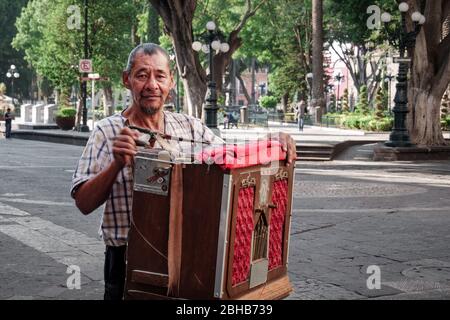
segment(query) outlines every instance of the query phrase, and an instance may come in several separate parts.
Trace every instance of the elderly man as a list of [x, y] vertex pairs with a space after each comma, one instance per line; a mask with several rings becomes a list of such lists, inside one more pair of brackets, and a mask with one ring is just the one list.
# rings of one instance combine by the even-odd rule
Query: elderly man
[[[124, 287], [125, 271], [125, 255], [128, 233], [130, 226], [130, 217], [132, 201], [132, 166], [137, 150], [136, 142], [140, 135], [127, 126], [132, 125], [175, 136], [198, 141], [221, 142], [217, 136], [198, 119], [182, 114], [164, 111], [163, 105], [174, 83], [167, 52], [158, 45], [148, 43], [137, 46], [130, 54], [126, 70], [123, 73], [123, 84], [132, 92], [132, 105], [120, 114], [116, 114], [98, 122], [87, 143], [74, 174], [71, 194], [81, 212], [86, 215], [90, 213], [106, 202], [101, 225], [103, 239], [106, 245], [104, 274], [105, 280], [105, 299], [122, 299]], [[288, 163], [295, 162], [295, 144], [291, 137], [285, 134], [280, 134], [279, 139], [284, 149], [288, 151]], [[156, 141], [154, 147], [163, 147]]]

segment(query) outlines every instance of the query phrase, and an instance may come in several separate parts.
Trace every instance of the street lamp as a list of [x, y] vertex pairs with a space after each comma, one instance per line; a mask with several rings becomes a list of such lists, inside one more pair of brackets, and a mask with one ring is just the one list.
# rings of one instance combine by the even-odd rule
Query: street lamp
[[388, 39], [391, 45], [399, 47], [400, 57], [393, 61], [399, 63], [399, 70], [397, 78], [396, 93], [394, 101], [395, 105], [392, 110], [394, 113], [394, 124], [389, 140], [384, 144], [389, 147], [408, 147], [412, 146], [407, 129], [405, 124], [408, 111], [407, 106], [408, 101], [407, 92], [408, 83], [407, 82], [407, 75], [411, 62], [411, 58], [408, 51], [405, 57], [405, 50], [414, 48], [417, 36], [421, 29], [422, 25], [426, 22], [426, 18], [419, 12], [414, 12], [411, 16], [414, 23], [414, 30], [408, 32], [406, 24], [406, 14], [409, 10], [409, 6], [406, 2], [402, 2], [399, 6], [399, 10], [401, 13], [401, 28], [392, 32], [388, 29], [387, 24], [392, 20], [392, 16], [388, 12], [381, 14], [381, 19], [385, 26], [385, 31], [388, 35]]
[[[336, 108], [336, 111], [338, 111], [339, 102], [340, 88], [340, 84], [343, 79], [344, 79], [344, 75], [341, 75], [339, 72], [336, 76], [335, 74], [335, 79], [337, 82], [338, 89], [337, 90]], [[342, 111], [342, 106], [341, 109]]]
[[390, 96], [391, 92], [391, 81], [396, 77], [390, 74], [386, 74], [388, 75], [385, 75], [384, 81], [388, 83], [388, 110], [390, 113], [391, 109], [391, 100]]
[[14, 80], [19, 78], [20, 76], [15, 65], [11, 65], [9, 70], [8, 70], [6, 74], [7, 78], [11, 79], [12, 98], [12, 102], [13, 106], [15, 106], [14, 99]]
[[208, 86], [208, 91], [205, 108], [205, 118], [206, 126], [212, 129], [217, 129], [217, 101], [216, 84], [213, 77], [214, 73], [213, 55], [213, 51], [226, 53], [230, 50], [229, 44], [220, 42], [219, 33], [216, 29], [216, 25], [213, 21], [209, 21], [206, 25], [207, 33], [199, 37], [207, 43], [202, 43], [199, 41], [192, 42], [192, 47], [194, 51], [199, 52], [200, 50], [208, 54], [209, 69]]

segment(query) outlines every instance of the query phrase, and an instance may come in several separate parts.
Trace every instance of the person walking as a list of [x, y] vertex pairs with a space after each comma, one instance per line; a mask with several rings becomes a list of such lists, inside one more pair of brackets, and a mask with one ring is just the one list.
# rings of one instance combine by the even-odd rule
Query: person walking
[[299, 131], [303, 131], [304, 123], [305, 106], [306, 106], [304, 101], [302, 100], [297, 103], [297, 119], [299, 130]]
[[5, 137], [7, 138], [11, 138], [11, 134], [12, 120], [13, 118], [11, 114], [11, 109], [9, 108], [7, 108], [7, 111], [4, 116], [5, 120]]

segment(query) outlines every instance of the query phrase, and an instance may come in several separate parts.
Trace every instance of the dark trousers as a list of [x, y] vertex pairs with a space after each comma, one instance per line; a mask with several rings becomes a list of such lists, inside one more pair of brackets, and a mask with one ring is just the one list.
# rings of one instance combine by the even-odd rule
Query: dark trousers
[[11, 124], [10, 122], [6, 122], [5, 125], [5, 136], [6, 138], [10, 138], [11, 136]]
[[123, 298], [126, 270], [126, 246], [113, 247], [111, 246], [106, 246], [105, 258], [104, 273], [105, 287], [104, 300], [122, 300]]

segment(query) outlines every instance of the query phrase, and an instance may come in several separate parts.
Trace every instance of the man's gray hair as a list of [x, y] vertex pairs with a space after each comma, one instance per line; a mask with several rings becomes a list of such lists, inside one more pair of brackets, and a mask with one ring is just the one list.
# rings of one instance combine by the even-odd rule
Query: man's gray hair
[[170, 58], [166, 50], [160, 46], [156, 44], [152, 43], [144, 43], [135, 47], [130, 53], [128, 59], [127, 66], [125, 72], [130, 73], [134, 65], [135, 61], [135, 59], [138, 53], [142, 53], [150, 56], [159, 53], [163, 54], [167, 59], [169, 65], [170, 67]]

